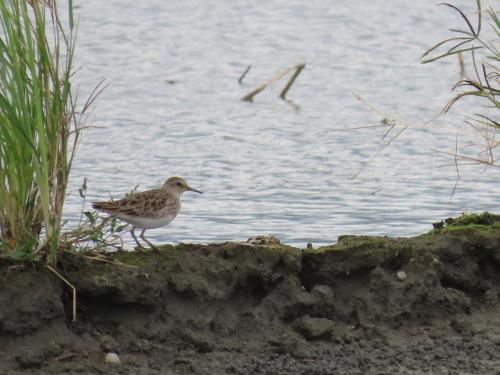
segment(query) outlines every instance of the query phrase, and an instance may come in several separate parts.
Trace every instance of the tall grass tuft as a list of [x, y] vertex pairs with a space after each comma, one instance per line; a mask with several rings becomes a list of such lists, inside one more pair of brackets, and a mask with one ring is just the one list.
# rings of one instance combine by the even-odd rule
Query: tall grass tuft
[[[470, 75], [466, 74], [454, 85], [453, 89], [459, 92], [444, 106], [443, 113], [447, 112], [462, 99], [466, 97], [475, 97], [481, 99], [484, 106], [482, 110], [468, 119], [467, 123], [476, 128], [477, 125], [484, 125], [490, 130], [483, 134], [486, 141], [486, 150], [487, 158], [478, 159], [457, 155], [453, 155], [468, 162], [477, 163], [500, 167], [499, 159], [494, 156], [494, 149], [500, 146], [500, 142], [495, 139], [495, 133], [500, 132], [500, 123], [498, 119], [500, 108], [500, 22], [497, 11], [493, 7], [483, 10], [481, 0], [476, 0], [477, 14], [473, 19], [469, 17], [460, 9], [454, 5], [446, 3], [440, 4], [449, 7], [460, 15], [464, 23], [464, 29], [451, 29], [454, 35], [438, 43], [429, 49], [423, 54], [421, 62], [428, 63], [459, 54], [470, 54], [473, 71]], [[484, 32], [485, 27], [492, 33], [492, 39], [488, 39]]]
[[63, 207], [70, 168], [76, 148], [80, 127], [74, 104], [71, 82], [75, 41], [75, 34], [71, 0], [68, 4], [69, 12], [64, 26], [55, 0], [0, 0], [0, 218], [1, 240], [0, 253], [13, 255], [26, 254], [46, 256], [51, 264], [56, 260]]

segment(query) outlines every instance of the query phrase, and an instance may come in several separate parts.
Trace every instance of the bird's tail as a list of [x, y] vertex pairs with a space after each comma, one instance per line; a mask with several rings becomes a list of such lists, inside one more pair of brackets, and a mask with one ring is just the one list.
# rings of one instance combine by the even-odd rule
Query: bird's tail
[[92, 208], [93, 208], [97, 210], [102, 211], [108, 212], [113, 210], [115, 205], [114, 206], [114, 202], [91, 202]]

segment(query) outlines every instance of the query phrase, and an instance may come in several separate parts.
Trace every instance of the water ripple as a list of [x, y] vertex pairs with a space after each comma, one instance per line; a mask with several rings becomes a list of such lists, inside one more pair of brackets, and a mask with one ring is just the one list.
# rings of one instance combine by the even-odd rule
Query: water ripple
[[[77, 191], [85, 175], [89, 181], [88, 200], [118, 198], [138, 184], [140, 189], [156, 188], [170, 175], [184, 175], [191, 185], [205, 191], [204, 196], [184, 195], [183, 213], [168, 227], [151, 231], [150, 238], [160, 242], [203, 242], [241, 240], [256, 234], [275, 234], [287, 243], [303, 246], [309, 241], [316, 244], [333, 243], [340, 234], [366, 234], [413, 235], [429, 229], [432, 221], [467, 211], [498, 210], [500, 206], [497, 190], [498, 172], [464, 167], [456, 195], [449, 201], [456, 177], [453, 165], [431, 150], [454, 150], [456, 129], [464, 119], [450, 116], [430, 125], [422, 125], [436, 115], [449, 98], [449, 88], [457, 76], [457, 64], [448, 62], [423, 66], [417, 62], [424, 49], [446, 36], [448, 26], [456, 25], [454, 14], [435, 7], [434, 2], [402, 0], [388, 6], [386, 0], [330, 1], [269, 0], [253, 7], [242, 1], [229, 2], [192, 0], [184, 2], [113, 0], [88, 0], [79, 7], [79, 48], [76, 62], [84, 68], [77, 74], [81, 93], [87, 93], [103, 77], [111, 84], [98, 101], [90, 122], [103, 127], [86, 133], [73, 169], [65, 214], [71, 227], [78, 220], [82, 203]], [[351, 179], [379, 149], [386, 129], [336, 130], [378, 124], [383, 119], [360, 103], [351, 92], [357, 91], [386, 115], [414, 125], [368, 166], [357, 179]], [[258, 95], [255, 103], [240, 102], [240, 97], [282, 69], [305, 60], [308, 65], [288, 95], [300, 109], [276, 99], [284, 82]], [[472, 132], [461, 131], [463, 145], [480, 142]], [[237, 78], [249, 63], [254, 66], [241, 86]], [[472, 5], [468, 0], [454, 2], [466, 8]]]

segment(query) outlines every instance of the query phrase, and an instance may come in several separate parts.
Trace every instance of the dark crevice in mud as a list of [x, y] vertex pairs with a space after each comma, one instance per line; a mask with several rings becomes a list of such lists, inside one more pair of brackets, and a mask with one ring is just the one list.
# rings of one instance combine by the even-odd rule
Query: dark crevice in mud
[[500, 284], [500, 265], [490, 256], [484, 257], [479, 258], [478, 263], [479, 271], [486, 277], [491, 280], [495, 283]]
[[497, 266], [489, 254], [485, 253], [483, 249], [481, 256], [462, 254], [461, 258], [447, 262], [442, 259], [443, 265], [440, 280], [441, 285], [446, 288], [453, 288], [461, 291], [475, 298], [483, 295], [486, 291], [490, 289], [493, 284], [500, 285], [500, 267]]
[[[69, 287], [65, 286], [62, 286], [61, 297], [61, 303], [64, 309], [64, 313], [66, 318], [66, 321], [69, 325], [69, 323], [73, 318], [73, 296], [72, 291]], [[78, 308], [77, 311], [78, 313]]]
[[321, 281], [317, 279], [315, 271], [315, 266], [310, 264], [310, 261], [306, 254], [302, 258], [300, 270], [298, 274], [298, 278], [302, 287], [303, 287], [305, 291], [310, 292], [315, 285], [321, 285]]
[[382, 267], [389, 270], [397, 271], [399, 270], [408, 263], [411, 259], [412, 254], [411, 253], [411, 249], [405, 249], [395, 252], [393, 257], [391, 257], [381, 264]]
[[315, 285], [317, 285], [315, 281], [308, 272], [304, 272], [304, 267], [302, 267], [302, 268], [298, 275], [299, 280], [301, 285], [304, 289], [305, 291], [310, 292]]
[[454, 279], [443, 276], [439, 281], [442, 287], [446, 289], [450, 289], [459, 291], [472, 297], [476, 297], [476, 296], [480, 295], [486, 291], [486, 288], [482, 288], [478, 290], [477, 286], [476, 288], [469, 285], [465, 285], [461, 282], [458, 282]]
[[[110, 294], [97, 296], [79, 295], [77, 301], [77, 313], [81, 319], [91, 319], [95, 316], [111, 315], [116, 315], [120, 314], [124, 311], [131, 311], [136, 310], [142, 313], [147, 314], [155, 311], [155, 308], [151, 306], [143, 306], [139, 304], [131, 302], [120, 302], [118, 303], [114, 301]], [[68, 310], [72, 310], [72, 301], [68, 300], [66, 308]], [[69, 316], [71, 316], [70, 312]]]
[[263, 280], [259, 277], [255, 276], [248, 276], [242, 283], [238, 283], [232, 292], [232, 296], [238, 296], [245, 295], [247, 299], [247, 304], [249, 301], [251, 306], [258, 306], [262, 301], [265, 298], [275, 285], [274, 284], [270, 285]]

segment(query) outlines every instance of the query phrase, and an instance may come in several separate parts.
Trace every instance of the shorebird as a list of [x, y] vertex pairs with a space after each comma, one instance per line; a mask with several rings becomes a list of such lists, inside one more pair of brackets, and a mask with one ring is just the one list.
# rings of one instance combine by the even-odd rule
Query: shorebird
[[181, 206], [181, 202], [180, 198], [182, 193], [188, 191], [196, 192], [201, 194], [201, 191], [191, 188], [182, 177], [169, 177], [161, 188], [131, 194], [122, 199], [116, 201], [98, 202], [92, 202], [92, 207], [97, 210], [107, 213], [133, 226], [132, 227], [130, 233], [140, 249], [144, 248], [140, 243], [135, 235], [135, 228], [142, 229], [140, 238], [150, 246], [153, 250], [158, 250], [152, 243], [145, 238], [144, 234], [147, 229], [159, 228], [168, 224], [176, 217], [180, 210]]

